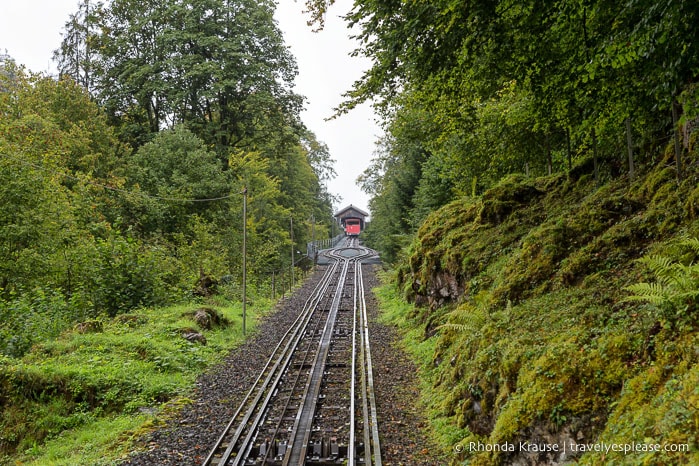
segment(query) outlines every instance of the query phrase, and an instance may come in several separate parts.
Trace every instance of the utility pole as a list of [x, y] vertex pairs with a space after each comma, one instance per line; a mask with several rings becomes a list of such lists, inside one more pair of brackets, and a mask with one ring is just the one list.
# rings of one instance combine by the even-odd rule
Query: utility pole
[[313, 213], [312, 215], [312, 247], [313, 261], [314, 265], [316, 264], [317, 260], [317, 247], [315, 239], [315, 218]]
[[291, 249], [291, 280], [290, 293], [292, 288], [295, 281], [294, 276], [294, 251], [295, 247], [294, 243], [293, 226], [293, 217], [290, 217], [290, 227]]
[[246, 237], [247, 229], [246, 225], [247, 221], [247, 188], [245, 185], [242, 192], [243, 196], [243, 236], [242, 259], [243, 276], [242, 295], [242, 332], [245, 337], [246, 331], [246, 283], [247, 279], [246, 266]]

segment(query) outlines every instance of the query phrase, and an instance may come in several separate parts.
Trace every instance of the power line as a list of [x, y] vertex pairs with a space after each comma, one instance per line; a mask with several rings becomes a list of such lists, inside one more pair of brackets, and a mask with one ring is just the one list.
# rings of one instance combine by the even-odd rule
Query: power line
[[152, 195], [139, 191], [132, 191], [107, 185], [88, 179], [87, 180], [70, 174], [54, 171], [35, 163], [20, 159], [9, 154], [3, 153], [2, 156], [6, 158], [52, 175], [57, 175], [93, 186], [98, 187], [115, 192], [127, 195], [139, 196], [148, 199], [167, 202], [173, 202], [190, 203], [220, 201], [236, 197], [239, 193], [235, 193], [224, 196], [212, 198], [198, 198], [194, 199], [180, 198], [175, 198]]

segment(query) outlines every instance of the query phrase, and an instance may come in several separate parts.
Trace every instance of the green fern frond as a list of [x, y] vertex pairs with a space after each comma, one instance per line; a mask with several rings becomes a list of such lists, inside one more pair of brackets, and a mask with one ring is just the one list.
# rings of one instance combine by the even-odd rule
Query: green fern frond
[[671, 258], [665, 256], [655, 255], [649, 255], [638, 259], [638, 262], [646, 266], [656, 277], [659, 281], [666, 284], [673, 281], [676, 274], [675, 264]]
[[477, 331], [484, 326], [488, 318], [488, 311], [484, 306], [478, 305], [474, 306], [468, 304], [464, 304], [448, 314], [448, 322], [440, 326], [440, 328], [452, 329], [461, 332], [471, 331], [473, 332]]
[[652, 304], [659, 305], [669, 302], [666, 290], [664, 286], [658, 283], [639, 283], [628, 286], [624, 289], [634, 294], [624, 299], [624, 301], [640, 301], [647, 302]]
[[699, 287], [699, 282], [697, 282], [692, 266], [688, 266], [677, 263], [673, 265], [672, 272], [667, 274], [666, 279], [666, 285], [670, 285], [672, 288], [681, 292], [688, 292], [695, 290]]
[[454, 330], [460, 333], [472, 330], [472, 328], [468, 325], [464, 324], [450, 323], [446, 323], [438, 327], [438, 329], [449, 329]]
[[[655, 275], [656, 283], [638, 283], [625, 288], [631, 295], [623, 301], [645, 302], [660, 308], [666, 313], [666, 317], [674, 321], [678, 319], [685, 322], [694, 321], [699, 299], [699, 264], [693, 264], [686, 265], [687, 260], [658, 255], [647, 255], [637, 261], [646, 266]], [[686, 237], [676, 243], [685, 251], [690, 250], [695, 256], [699, 256], [699, 239]]]
[[699, 256], [699, 238], [689, 237], [684, 237], [680, 240], [679, 245], [691, 250], [695, 255]]

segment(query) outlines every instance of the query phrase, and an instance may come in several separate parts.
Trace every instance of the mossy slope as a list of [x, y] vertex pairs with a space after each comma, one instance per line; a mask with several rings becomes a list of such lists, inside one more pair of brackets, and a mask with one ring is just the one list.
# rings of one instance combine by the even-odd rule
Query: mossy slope
[[[219, 361], [243, 340], [240, 308], [222, 300], [222, 306], [202, 308], [195, 304], [153, 309], [142, 309], [135, 313], [90, 322], [95, 329], [88, 331], [80, 330], [81, 326], [64, 332], [59, 338], [36, 345], [22, 359], [0, 358], [0, 464], [35, 464], [39, 465], [112, 464], [115, 459], [128, 453], [133, 446], [129, 439], [158, 425], [175, 407], [192, 402], [187, 397], [191, 392], [196, 377], [213, 364]], [[258, 300], [257, 305], [250, 307], [248, 328], [254, 331], [258, 318], [272, 306], [267, 300]], [[201, 327], [193, 318], [198, 309], [216, 317], [215, 325], [208, 324]], [[198, 331], [207, 340], [189, 341], [182, 336]]]
[[404, 264], [397, 271], [398, 284], [416, 308], [408, 319], [427, 336], [438, 336], [430, 373], [430, 395], [436, 421], [468, 432], [462, 442], [485, 445], [515, 444], [515, 452], [464, 450], [454, 461], [475, 465], [510, 464], [546, 464], [563, 462], [561, 454], [521, 452], [519, 441], [546, 444], [688, 444], [690, 452], [566, 452], [566, 458], [584, 464], [699, 464], [699, 309], [691, 304], [682, 310], [682, 326], [660, 307], [628, 301], [627, 286], [654, 278], [636, 259], [650, 253], [667, 255], [689, 263], [697, 258], [688, 252], [677, 253], [676, 238], [699, 235], [696, 156], [689, 172], [679, 184], [673, 169], [661, 164], [633, 182], [621, 178], [598, 187], [589, 175], [562, 174], [536, 179], [515, 175], [507, 178], [480, 198], [457, 200], [431, 215], [422, 226]]

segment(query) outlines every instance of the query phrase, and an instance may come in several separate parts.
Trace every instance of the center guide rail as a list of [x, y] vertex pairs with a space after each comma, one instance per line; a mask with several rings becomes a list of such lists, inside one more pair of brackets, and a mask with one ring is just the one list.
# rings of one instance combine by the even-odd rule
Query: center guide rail
[[377, 257], [373, 250], [360, 246], [356, 238], [347, 238], [337, 247], [323, 252], [330, 261], [321, 278], [305, 302], [297, 318], [281, 339], [242, 402], [202, 465], [273, 465], [284, 466], [349, 464], [381, 466], [381, 457], [376, 405], [374, 393], [368, 321], [362, 272], [362, 261]]

